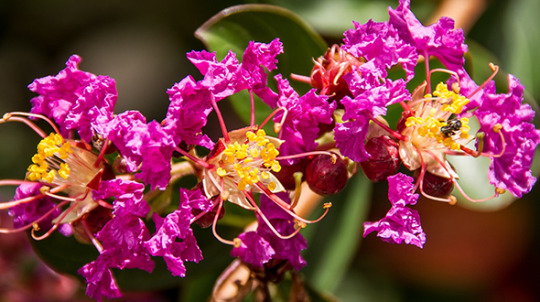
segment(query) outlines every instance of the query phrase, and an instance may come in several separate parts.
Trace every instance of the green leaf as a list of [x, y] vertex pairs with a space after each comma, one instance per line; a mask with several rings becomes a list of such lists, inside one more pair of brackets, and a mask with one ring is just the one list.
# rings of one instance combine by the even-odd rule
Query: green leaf
[[346, 191], [335, 196], [331, 196], [326, 199], [335, 201], [329, 213], [324, 220], [318, 223], [316, 232], [308, 240], [309, 244], [307, 252], [311, 253], [308, 258], [307, 274], [311, 285], [317, 289], [331, 292], [338, 286], [345, 275], [358, 247], [362, 238], [362, 225], [365, 220], [371, 199], [371, 193], [372, 183], [360, 172], [349, 180]]
[[537, 66], [536, 62], [540, 61], [540, 53], [538, 50], [540, 47], [540, 29], [538, 15], [540, 8], [540, 2], [536, 0], [522, 0], [518, 1], [508, 1], [508, 7], [502, 20], [503, 38], [506, 43], [502, 43], [503, 51], [502, 59], [505, 64], [505, 69], [518, 76], [522, 82], [533, 95], [536, 99], [540, 97], [540, 70]]
[[[218, 13], [204, 24], [195, 32], [195, 36], [202, 41], [210, 51], [215, 51], [218, 59], [222, 58], [231, 50], [236, 53], [239, 60], [250, 41], [254, 41], [268, 43], [278, 37], [283, 44], [285, 52], [277, 57], [279, 62], [277, 71], [282, 74], [285, 79], [292, 73], [303, 75], [309, 75], [313, 66], [312, 58], [316, 58], [326, 52], [327, 44], [305, 21], [289, 10], [276, 6], [257, 4], [248, 4], [230, 7]], [[244, 122], [249, 123], [250, 115], [249, 94], [246, 90], [230, 97], [234, 108]], [[256, 98], [256, 122], [260, 123], [270, 114], [271, 109]], [[300, 95], [310, 89], [309, 85], [291, 80], [291, 84]], [[269, 78], [269, 87], [276, 88], [273, 82], [273, 73]]]

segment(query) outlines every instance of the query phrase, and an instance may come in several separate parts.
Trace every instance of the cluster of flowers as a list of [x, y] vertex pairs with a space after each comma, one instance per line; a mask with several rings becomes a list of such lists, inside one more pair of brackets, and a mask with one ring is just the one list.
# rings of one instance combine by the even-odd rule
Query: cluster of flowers
[[[535, 180], [530, 171], [535, 148], [540, 141], [540, 132], [531, 123], [535, 111], [523, 103], [523, 87], [515, 77], [509, 76], [509, 93], [497, 94], [492, 79], [478, 86], [464, 70], [464, 54], [467, 50], [462, 31], [455, 28], [452, 19], [443, 18], [433, 25], [424, 28], [410, 10], [408, 0], [401, 0], [397, 9], [391, 9], [389, 22], [368, 22], [346, 32], [343, 46], [334, 45], [316, 61], [311, 77], [293, 75], [293, 79], [309, 82], [314, 88], [300, 96], [280, 74], [276, 75], [277, 92], [267, 86], [269, 72], [277, 68], [277, 56], [284, 51], [278, 38], [267, 44], [250, 42], [240, 63], [232, 51], [220, 62], [212, 52], [192, 51], [187, 56], [203, 75], [199, 81], [189, 75], [168, 90], [170, 104], [164, 121], [149, 121], [137, 110], [114, 114], [117, 95], [114, 79], [78, 70], [79, 56], [72, 56], [57, 75], [36, 79], [28, 88], [39, 95], [32, 99], [31, 113], [13, 112], [5, 115], [1, 122], [22, 122], [32, 128], [42, 139], [24, 180], [1, 180], [0, 185], [18, 185], [14, 200], [0, 204], [14, 219], [14, 228], [2, 232], [29, 230], [35, 239], [43, 239], [56, 230], [67, 236], [72, 235], [80, 241], [94, 245], [99, 252], [98, 258], [79, 269], [79, 273], [87, 280], [87, 294], [96, 299], [119, 297], [121, 294], [110, 269], [136, 268], [151, 272], [155, 266], [152, 257], [162, 257], [173, 276], [186, 276], [185, 261], [199, 262], [203, 258], [192, 229], [193, 224], [210, 227], [218, 240], [232, 246], [231, 255], [254, 267], [262, 267], [276, 260], [284, 262], [297, 271], [306, 264], [300, 253], [308, 244], [299, 232], [308, 223], [318, 222], [328, 211], [330, 204], [324, 204], [325, 213], [317, 220], [308, 220], [295, 213], [301, 183], [304, 179], [316, 193], [332, 194], [342, 190], [351, 174], [349, 167], [359, 165], [373, 181], [388, 180], [391, 209], [379, 222], [366, 222], [364, 236], [374, 231], [386, 241], [423, 246], [426, 240], [417, 212], [409, 207], [417, 202], [420, 193], [431, 199], [455, 203], [455, 197], [450, 195], [458, 177], [445, 155], [490, 157], [491, 161], [488, 177], [495, 188], [494, 197], [506, 190], [518, 197], [531, 190]], [[232, 240], [223, 239], [216, 231], [216, 224], [222, 217], [225, 200], [256, 214], [257, 228], [242, 233]], [[245, 128], [228, 131], [218, 107], [219, 102], [243, 90], [250, 92], [251, 124]], [[187, 174], [194, 174], [200, 180], [194, 188], [180, 188], [178, 208], [169, 213], [150, 212], [149, 200]], [[216, 113], [223, 135], [216, 143], [202, 132], [212, 110]], [[255, 95], [275, 111], [260, 125], [256, 125], [254, 113]], [[395, 130], [384, 119], [388, 105], [401, 104], [404, 113]], [[406, 85], [416, 76], [415, 67], [422, 59], [425, 65], [424, 83], [410, 92]], [[433, 72], [447, 73], [449, 79], [432, 90], [430, 78]], [[397, 64], [406, 72], [403, 79], [390, 80], [388, 73]], [[261, 127], [272, 119], [278, 137], [268, 136]], [[36, 125], [35, 120], [43, 120], [53, 129], [50, 135]], [[430, 69], [428, 60], [433, 57], [444, 65], [444, 69]], [[474, 117], [481, 127], [476, 134], [470, 133], [469, 121]], [[414, 177], [397, 172], [401, 164], [413, 173]], [[156, 232], [149, 232], [147, 217], [152, 217]], [[197, 154], [201, 147], [210, 150], [204, 157]], [[476, 151], [464, 145], [476, 142]]]

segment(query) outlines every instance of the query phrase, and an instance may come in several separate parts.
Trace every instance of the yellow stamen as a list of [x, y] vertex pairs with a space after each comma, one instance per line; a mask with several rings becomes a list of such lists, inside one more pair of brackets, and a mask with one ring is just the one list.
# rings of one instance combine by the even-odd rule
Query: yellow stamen
[[[272, 142], [267, 138], [264, 130], [260, 129], [255, 133], [251, 131], [246, 132], [247, 143], [243, 143], [235, 142], [227, 145], [223, 152], [222, 159], [225, 165], [215, 170], [218, 176], [223, 177], [231, 173], [232, 177], [238, 177], [237, 183], [238, 189], [243, 190], [257, 183], [262, 179], [269, 179], [270, 175], [269, 170], [276, 172], [280, 171], [281, 167], [276, 158], [280, 153]], [[271, 182], [271, 190], [278, 186]]]
[[66, 180], [70, 174], [71, 170], [69, 166], [65, 161], [72, 152], [70, 143], [65, 141], [61, 135], [57, 133], [52, 133], [47, 137], [46, 137], [39, 142], [37, 148], [37, 153], [32, 158], [33, 163], [28, 168], [28, 179], [31, 181], [43, 181], [49, 183], [53, 182], [57, 175]]

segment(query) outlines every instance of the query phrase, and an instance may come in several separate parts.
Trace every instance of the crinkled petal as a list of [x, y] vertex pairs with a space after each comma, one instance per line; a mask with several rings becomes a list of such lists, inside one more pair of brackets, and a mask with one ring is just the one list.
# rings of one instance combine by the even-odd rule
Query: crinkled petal
[[407, 207], [407, 205], [413, 205], [417, 202], [419, 195], [411, 193], [414, 188], [413, 178], [400, 173], [395, 175], [388, 177], [389, 191], [388, 195], [392, 206], [384, 218], [375, 222], [364, 222], [364, 237], [373, 232], [377, 232], [377, 236], [387, 242], [412, 244], [422, 248], [426, 240], [426, 236], [422, 229], [418, 212]]
[[82, 91], [79, 97], [68, 113], [65, 120], [65, 125], [68, 130], [77, 130], [80, 137], [85, 141], [90, 142], [96, 130], [101, 128], [101, 125], [112, 119], [114, 109], [117, 99], [117, 92], [114, 79], [106, 76], [98, 76], [94, 81], [89, 83]]
[[[303, 236], [299, 233], [288, 239], [283, 239], [277, 236], [263, 220], [259, 219], [259, 224], [256, 233], [269, 242], [275, 253], [271, 258], [276, 259], [288, 260], [295, 270], [299, 270], [306, 265], [306, 260], [301, 256], [301, 251], [307, 248], [307, 242]], [[267, 196], [263, 195], [261, 198], [261, 210], [272, 226], [278, 232], [283, 236], [287, 236], [291, 234], [295, 231], [295, 221], [290, 214], [286, 212]], [[287, 193], [278, 193], [277, 196], [287, 203], [291, 203]]]
[[101, 259], [91, 262], [79, 269], [78, 273], [86, 279], [87, 286], [86, 295], [98, 301], [102, 301], [104, 297], [109, 299], [114, 298], [118, 298], [122, 296], [120, 290], [113, 277], [105, 258], [101, 258]]
[[152, 121], [147, 126], [147, 131], [143, 142], [141, 158], [143, 159], [140, 168], [141, 172], [135, 175], [144, 182], [151, 185], [151, 189], [154, 190], [157, 188], [163, 190], [168, 186], [171, 175], [171, 159], [175, 146], [171, 136], [166, 133], [158, 122]]
[[187, 54], [188, 59], [195, 65], [204, 76], [204, 79], [198, 83], [214, 95], [216, 101], [218, 101], [233, 94], [237, 91], [238, 79], [239, 63], [234, 52], [230, 51], [221, 62], [217, 61], [215, 53], [211, 53], [204, 51], [193, 51]]
[[114, 179], [101, 182], [98, 190], [92, 192], [94, 200], [103, 199], [114, 198], [113, 206], [114, 208], [113, 214], [116, 215], [123, 216], [129, 214], [135, 215], [139, 217], [143, 217], [151, 210], [147, 202], [143, 200], [144, 185], [138, 182], [128, 180], [124, 180], [119, 178]]
[[[488, 83], [484, 90], [482, 103], [475, 112], [480, 124], [480, 131], [485, 132], [483, 153], [499, 154], [504, 151], [502, 156], [492, 158], [492, 162], [490, 166], [488, 175], [491, 183], [497, 187], [508, 190], [516, 197], [521, 197], [523, 193], [529, 192], [536, 181], [530, 169], [536, 148], [540, 141], [540, 130], [536, 129], [532, 123], [535, 113], [528, 104], [522, 104], [524, 87], [512, 74], [508, 76], [509, 89], [508, 93], [497, 94], [495, 86], [493, 82]], [[498, 125], [502, 125], [501, 131], [505, 141], [501, 140], [501, 134], [493, 130]]]
[[415, 205], [420, 195], [414, 193], [414, 179], [411, 177], [401, 173], [388, 177], [389, 192], [388, 193], [389, 199], [392, 205], [398, 205], [402, 206], [409, 205]]
[[404, 207], [393, 206], [384, 218], [376, 222], [364, 222], [364, 237], [373, 232], [377, 232], [377, 236], [381, 238], [386, 242], [399, 244], [403, 243], [415, 245], [422, 248], [426, 241], [426, 236], [422, 229], [420, 222], [420, 218], [417, 211]]
[[190, 76], [188, 76], [167, 91], [170, 99], [170, 103], [166, 117], [164, 121], [164, 129], [173, 139], [177, 145], [183, 142], [188, 145], [197, 145], [212, 149], [214, 145], [210, 138], [202, 133], [202, 128], [206, 125], [208, 116], [212, 110], [211, 98], [213, 97], [210, 91], [206, 88], [200, 85]]
[[49, 76], [35, 80], [27, 87], [32, 91], [40, 95], [31, 99], [32, 107], [31, 112], [45, 115], [53, 119], [59, 127], [62, 135], [67, 136], [70, 130], [76, 130], [82, 139], [90, 141], [96, 129], [103, 123], [112, 118], [114, 108], [117, 98], [117, 93], [114, 80], [106, 76], [99, 76], [77, 69], [81, 59], [78, 55], [72, 55], [66, 63], [66, 68], [62, 70], [55, 76]]
[[239, 77], [241, 80], [240, 86], [237, 87], [237, 91], [247, 89], [258, 92], [266, 86], [268, 73], [265, 70], [271, 71], [277, 68], [277, 55], [283, 52], [283, 46], [277, 37], [268, 44], [250, 41], [243, 55], [242, 61], [239, 72]]
[[[386, 114], [387, 106], [402, 101], [410, 99], [410, 94], [405, 87], [405, 83], [402, 79], [394, 81], [387, 80], [386, 83], [371, 88], [357, 94], [354, 99], [347, 96], [342, 99], [341, 104], [345, 107], [345, 112], [343, 118], [346, 122], [337, 124], [334, 130], [336, 143], [342, 154], [348, 157], [354, 161], [359, 162], [369, 159], [369, 155], [365, 149], [364, 144], [367, 134], [370, 120]], [[351, 75], [348, 81], [353, 84], [358, 77]]]
[[250, 264], [255, 267], [262, 267], [265, 263], [269, 261], [275, 253], [271, 245], [263, 238], [253, 231], [248, 232], [244, 232], [237, 237], [241, 240], [240, 246], [233, 248], [231, 252], [231, 256], [240, 258], [243, 261]]
[[447, 17], [443, 17], [436, 23], [429, 26], [423, 26], [410, 9], [410, 0], [401, 0], [399, 5], [395, 10], [389, 7], [389, 14], [390, 16], [389, 23], [396, 28], [401, 38], [408, 43], [415, 46], [418, 53], [422, 55], [426, 58], [433, 56], [440, 60], [449, 70], [456, 71], [463, 68], [464, 62], [464, 53], [467, 52], [467, 46], [464, 42], [464, 34], [462, 29], [454, 29], [454, 20]]
[[159, 256], [163, 257], [169, 270], [173, 275], [177, 276], [184, 277], [186, 272], [184, 264], [185, 261], [198, 262], [203, 259], [202, 253], [198, 247], [196, 239], [190, 226], [193, 218], [192, 210], [195, 209], [206, 212], [211, 210], [211, 202], [201, 195], [200, 190], [187, 190], [182, 188], [180, 191], [180, 204], [179, 208], [163, 218], [154, 213], [153, 219], [156, 226], [156, 232], [150, 239], [145, 242], [145, 248], [154, 256]]
[[111, 141], [116, 147], [125, 160], [129, 172], [134, 172], [138, 170], [142, 161], [142, 156], [145, 139], [147, 135], [147, 128], [146, 119], [139, 111], [126, 111], [114, 117], [114, 119], [109, 122], [104, 130], [104, 137]]
[[[50, 197], [45, 196], [36, 200], [14, 206], [9, 209], [9, 215], [13, 217], [13, 224], [14, 228], [19, 228], [31, 224], [41, 218], [52, 210], [52, 211], [49, 215], [39, 222], [40, 227], [43, 229], [49, 229], [51, 226], [52, 220], [61, 213], [61, 209], [54, 210], [55, 204]], [[43, 186], [39, 183], [25, 183], [17, 187], [13, 200], [19, 200], [41, 194], [40, 189]]]
[[105, 226], [96, 234], [96, 238], [102, 243], [103, 250], [98, 257], [98, 261], [102, 257], [108, 257], [108, 263], [109, 267], [122, 269], [127, 268], [135, 268], [144, 270], [150, 273], [154, 268], [154, 263], [151, 259], [150, 255], [146, 250], [143, 243], [150, 238], [150, 234], [143, 221], [135, 215], [128, 214], [124, 216], [116, 216], [109, 220]]
[[397, 64], [401, 64], [406, 73], [406, 78], [408, 82], [414, 75], [414, 71], [418, 58], [418, 54], [415, 48], [400, 38], [396, 30], [386, 22], [375, 22], [370, 19], [367, 23], [361, 24], [354, 22], [354, 29], [347, 30], [344, 34], [345, 36], [343, 49], [358, 58], [362, 57], [375, 67], [374, 73], [386, 79], [388, 70]]

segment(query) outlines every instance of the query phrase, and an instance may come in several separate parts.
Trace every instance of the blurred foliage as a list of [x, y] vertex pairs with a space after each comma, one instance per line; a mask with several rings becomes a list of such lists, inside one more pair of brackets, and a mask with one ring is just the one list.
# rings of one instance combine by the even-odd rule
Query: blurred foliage
[[[300, 43], [301, 47], [285, 46], [285, 54], [278, 57], [282, 66], [291, 63], [305, 66], [287, 70], [306, 74], [307, 63], [291, 57], [305, 51], [304, 56], [317, 57], [317, 47], [323, 52], [323, 44], [339, 42], [345, 29], [352, 27], [351, 19], [363, 23], [370, 18], [378, 21], [387, 20], [387, 6], [397, 6], [397, 0], [297, 0], [235, 1], [231, 0], [175, 1], [65, 1], [3, 0], [0, 5], [0, 111], [30, 110], [29, 101], [33, 95], [25, 88], [35, 78], [57, 73], [71, 54], [76, 53], [83, 57], [81, 69], [97, 74], [106, 74], [116, 79], [119, 93], [117, 112], [132, 109], [139, 110], [151, 119], [162, 120], [169, 102], [165, 91], [188, 74], [200, 75], [186, 59], [184, 53], [208, 47], [222, 55], [225, 41], [238, 53], [247, 39], [258, 34], [268, 42], [275, 32], [284, 42], [294, 40], [295, 31], [286, 32], [292, 25], [308, 32], [308, 38]], [[534, 202], [539, 192], [537, 188], [521, 200], [497, 212], [483, 213], [446, 205], [420, 201], [418, 208], [429, 241], [423, 251], [414, 247], [388, 245], [371, 236], [360, 243], [362, 221], [381, 218], [389, 207], [386, 184], [370, 184], [357, 174], [343, 193], [330, 198], [334, 205], [329, 214], [322, 222], [304, 230], [310, 246], [304, 254], [309, 264], [301, 273], [315, 288], [329, 291], [344, 301], [533, 301], [539, 298], [538, 284], [540, 224], [537, 219], [540, 209]], [[489, 0], [484, 12], [467, 34], [474, 64], [474, 78], [480, 82], [490, 74], [485, 62], [494, 61], [504, 70], [519, 77], [533, 99], [540, 99], [540, 74], [534, 62], [540, 61], [540, 21], [537, 16], [540, 6], [537, 0]], [[146, 298], [158, 301], [200, 301], [208, 296], [216, 277], [230, 261], [225, 254], [227, 248], [215, 240], [208, 230], [196, 229], [205, 260], [198, 264], [188, 264], [188, 278], [171, 280], [153, 279], [157, 283], [170, 282], [178, 286]], [[256, 19], [236, 19], [236, 26], [257, 30], [235, 41], [238, 31], [215, 31], [212, 42], [203, 43], [194, 36], [195, 31], [215, 14], [230, 6], [244, 3], [262, 3], [279, 5], [292, 11], [285, 20], [269, 16], [264, 9]], [[0, 132], [3, 142], [0, 146], [0, 178], [22, 178], [39, 139], [22, 125], [1, 125]], [[421, 20], [426, 20], [441, 1], [412, 0], [412, 9]], [[64, 254], [79, 254], [77, 248], [63, 250], [57, 262], [69, 262]], [[4, 260], [28, 247], [18, 247], [0, 254]], [[8, 200], [13, 191], [2, 190], [2, 200]], [[16, 290], [32, 292], [34, 287], [27, 284]], [[0, 301], [7, 299], [7, 294], [0, 287]], [[242, 124], [236, 118], [226, 115], [232, 124]], [[224, 227], [223, 233], [239, 231], [233, 227]], [[208, 26], [202, 40], [210, 39]], [[85, 299], [81, 288], [77, 299]], [[326, 40], [321, 41], [311, 27]], [[216, 125], [209, 123], [208, 130]]]

